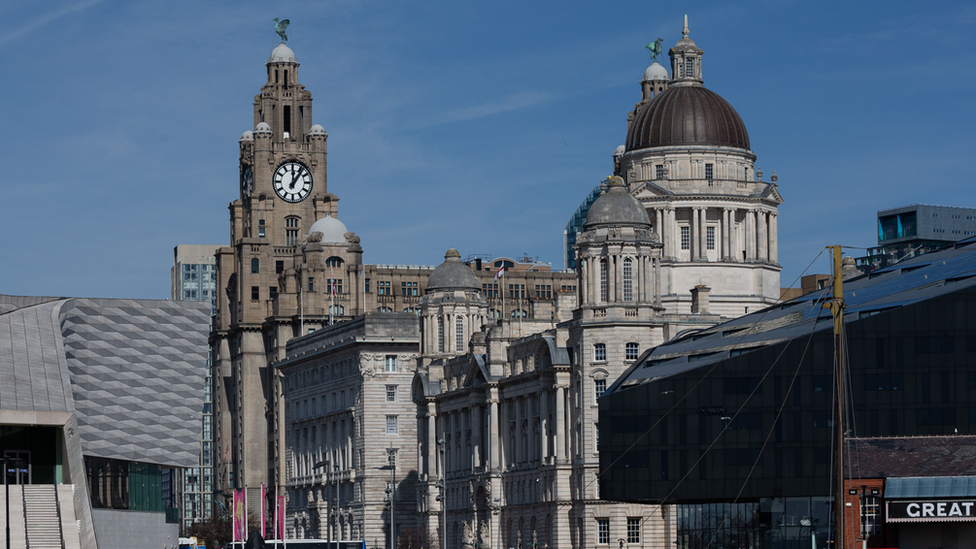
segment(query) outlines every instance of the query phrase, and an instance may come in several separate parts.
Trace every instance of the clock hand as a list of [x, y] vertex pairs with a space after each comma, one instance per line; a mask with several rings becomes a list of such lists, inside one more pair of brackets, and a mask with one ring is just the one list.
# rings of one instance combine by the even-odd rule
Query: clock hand
[[293, 170], [292, 173], [293, 177], [289, 185], [289, 190], [293, 190], [297, 182], [298, 182], [299, 176], [298, 170]]

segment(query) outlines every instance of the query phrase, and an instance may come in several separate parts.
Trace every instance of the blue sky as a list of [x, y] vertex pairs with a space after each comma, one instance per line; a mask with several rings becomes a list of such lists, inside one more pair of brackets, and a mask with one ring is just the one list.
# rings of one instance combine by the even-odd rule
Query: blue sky
[[[406, 2], [338, 1], [298, 2], [56, 1], [0, 3], [1, 136], [0, 217], [7, 234], [0, 245], [0, 294], [167, 298], [173, 246], [180, 243], [228, 243], [228, 203], [238, 195], [238, 137], [252, 125], [252, 99], [264, 82], [264, 63], [275, 42], [272, 17], [290, 18], [289, 42], [300, 62], [299, 79], [314, 95], [314, 120], [329, 132], [329, 190], [339, 196], [339, 218], [360, 236], [369, 263], [438, 264], [449, 246], [466, 254], [533, 255], [561, 269], [562, 227], [589, 190], [612, 171], [612, 151], [625, 140], [626, 114], [640, 98], [639, 80], [650, 59], [643, 45], [661, 36], [666, 50], [680, 38], [682, 14], [689, 13], [691, 36], [704, 51], [704, 84], [724, 97], [741, 113], [766, 178], [776, 169], [783, 198], [779, 227], [783, 286], [792, 282], [826, 244], [875, 245], [877, 209], [920, 203], [974, 206], [972, 158], [976, 149], [976, 5], [965, 2], [676, 2]], [[829, 269], [823, 258], [813, 270]]]

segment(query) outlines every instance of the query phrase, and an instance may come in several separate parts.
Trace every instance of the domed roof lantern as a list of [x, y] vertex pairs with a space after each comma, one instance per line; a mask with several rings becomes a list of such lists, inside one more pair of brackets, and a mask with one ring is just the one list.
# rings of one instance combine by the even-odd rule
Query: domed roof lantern
[[437, 290], [480, 290], [480, 285], [477, 277], [469, 266], [461, 262], [458, 250], [451, 248], [445, 253], [445, 261], [435, 269], [428, 278], [426, 292]]
[[672, 86], [702, 85], [703, 81], [702, 74], [701, 60], [703, 52], [689, 37], [688, 17], [685, 13], [682, 33], [683, 37], [668, 51], [672, 62]]
[[585, 226], [588, 229], [597, 225], [649, 225], [650, 221], [645, 208], [640, 202], [629, 193], [622, 178], [618, 176], [612, 176], [605, 180], [606, 189], [600, 197], [591, 205], [587, 215]]

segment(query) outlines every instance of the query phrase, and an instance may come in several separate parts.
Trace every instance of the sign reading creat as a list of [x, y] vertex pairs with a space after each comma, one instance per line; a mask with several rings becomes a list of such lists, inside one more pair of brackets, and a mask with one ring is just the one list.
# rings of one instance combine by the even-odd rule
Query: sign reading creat
[[932, 500], [928, 501], [887, 501], [887, 522], [936, 522], [959, 521], [976, 521], [976, 500]]

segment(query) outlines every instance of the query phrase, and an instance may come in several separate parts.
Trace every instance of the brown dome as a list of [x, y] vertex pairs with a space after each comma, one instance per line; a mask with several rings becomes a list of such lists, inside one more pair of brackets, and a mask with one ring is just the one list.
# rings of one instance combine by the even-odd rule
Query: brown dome
[[672, 86], [641, 107], [630, 126], [625, 149], [630, 151], [654, 147], [692, 145], [731, 147], [750, 150], [750, 143], [746, 128], [741, 118], [732, 106], [718, 94], [700, 85], [686, 86]]

